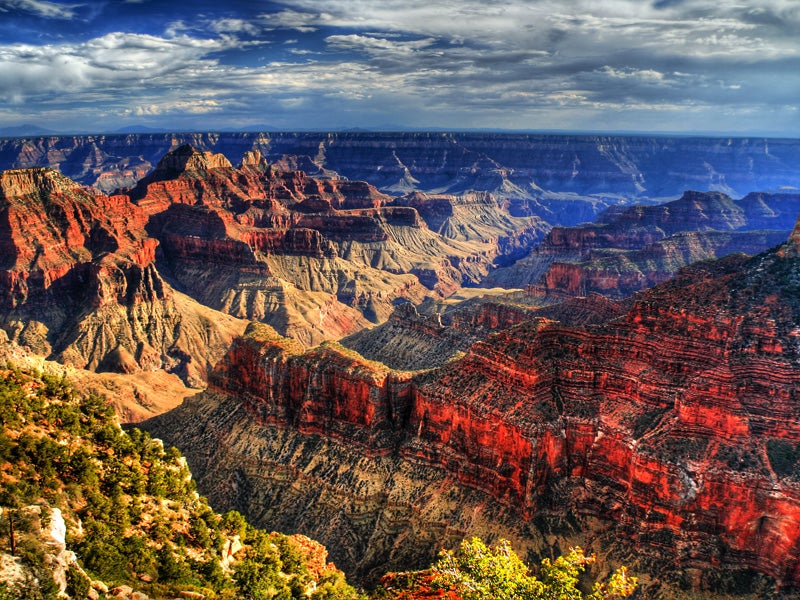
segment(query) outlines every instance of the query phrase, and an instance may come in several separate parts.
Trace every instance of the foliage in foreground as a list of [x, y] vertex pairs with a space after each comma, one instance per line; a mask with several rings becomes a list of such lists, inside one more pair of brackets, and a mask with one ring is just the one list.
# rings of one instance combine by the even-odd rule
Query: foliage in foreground
[[[313, 600], [356, 600], [363, 598], [346, 582], [342, 573], [327, 566], [320, 546], [311, 541], [255, 529], [236, 511], [219, 516], [197, 493], [184, 459], [175, 448], [164, 449], [159, 441], [138, 430], [121, 431], [110, 408], [101, 397], [80, 394], [64, 380], [40, 374], [29, 374], [10, 367], [0, 369], [0, 532], [0, 553], [10, 552], [9, 520], [14, 520], [16, 555], [32, 575], [24, 585], [0, 585], [0, 600], [44, 600], [58, 597], [58, 587], [48, 573], [46, 555], [52, 552], [40, 537], [53, 508], [60, 508], [67, 524], [67, 548], [75, 551], [82, 569], [66, 572], [67, 592], [73, 598], [86, 598], [92, 578], [113, 585], [128, 584], [155, 599], [177, 596], [181, 591], [196, 591], [209, 600], [262, 600], [302, 598]], [[505, 540], [491, 548], [479, 539], [464, 540], [458, 553], [444, 551], [425, 578], [446, 597], [468, 600], [608, 600], [630, 596], [637, 582], [622, 568], [587, 594], [579, 589], [579, 574], [595, 559], [578, 548], [553, 561], [545, 559], [534, 576]], [[223, 558], [234, 539], [243, 544], [230, 564]], [[404, 597], [419, 598], [420, 586], [415, 584]]]
[[581, 573], [596, 559], [593, 555], [587, 556], [580, 547], [573, 548], [567, 555], [559, 557], [553, 561], [547, 558], [543, 560], [537, 574], [533, 574], [514, 551], [508, 541], [502, 539], [495, 547], [490, 547], [477, 537], [462, 542], [458, 552], [443, 550], [438, 561], [432, 567], [434, 587], [452, 591], [465, 600], [609, 600], [631, 596], [637, 585], [637, 579], [628, 575], [625, 567], [621, 567], [611, 575], [607, 582], [597, 582], [589, 593], [582, 592], [579, 587]]
[[[358, 598], [339, 571], [327, 567], [319, 557], [312, 567], [312, 555], [321, 548], [312, 542], [304, 545], [296, 538], [252, 528], [236, 511], [219, 516], [197, 492], [183, 457], [175, 448], [164, 449], [161, 442], [138, 430], [122, 432], [111, 408], [101, 397], [80, 394], [64, 380], [46, 375], [25, 373], [10, 366], [0, 370], [0, 509], [0, 554], [12, 551], [33, 576], [25, 585], [0, 586], [0, 598], [57, 598], [58, 589], [48, 571], [46, 555], [54, 551], [40, 540], [53, 508], [60, 508], [67, 525], [67, 548], [76, 552], [82, 570], [72, 569], [66, 573], [68, 595], [85, 598], [91, 583], [87, 576], [112, 586], [124, 584], [146, 592], [151, 598], [174, 597], [181, 591], [196, 591], [207, 598], [256, 600], [302, 598], [317, 600]], [[230, 565], [221, 559], [235, 539], [244, 544]]]

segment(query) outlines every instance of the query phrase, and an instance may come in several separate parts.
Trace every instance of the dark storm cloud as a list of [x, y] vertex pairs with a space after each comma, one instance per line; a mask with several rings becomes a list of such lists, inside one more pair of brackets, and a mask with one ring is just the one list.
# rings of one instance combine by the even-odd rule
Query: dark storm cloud
[[[664, 0], [644, 4], [638, 0], [508, 0], [500, 4], [466, 0], [296, 0], [292, 2], [193, 2], [191, 8], [160, 0], [93, 2], [95, 13], [86, 13], [85, 5], [39, 0], [0, 0], [0, 100], [0, 124], [35, 120], [53, 127], [71, 110], [71, 122], [121, 124], [138, 120], [154, 125], [179, 120], [196, 128], [234, 127], [271, 120], [280, 127], [374, 126], [389, 123], [418, 127], [596, 128], [599, 119], [607, 128], [660, 130], [667, 121], [688, 129], [718, 129], [722, 134], [753, 129], [800, 133], [800, 122], [795, 97], [800, 84], [800, 8], [795, 0], [732, 1]], [[24, 35], [16, 35], [14, 26], [25, 24]], [[64, 24], [60, 31], [51, 26], [56, 21]]]

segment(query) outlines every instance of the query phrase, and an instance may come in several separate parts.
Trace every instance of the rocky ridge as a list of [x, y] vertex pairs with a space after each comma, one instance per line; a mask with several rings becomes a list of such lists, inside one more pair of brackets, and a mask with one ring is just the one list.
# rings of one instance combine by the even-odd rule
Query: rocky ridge
[[739, 196], [753, 190], [770, 190], [785, 186], [800, 187], [800, 173], [796, 165], [800, 146], [795, 139], [719, 138], [473, 133], [261, 133], [212, 133], [49, 136], [0, 140], [0, 165], [1, 169], [50, 165], [82, 184], [94, 185], [107, 193], [117, 188], [131, 186], [154, 167], [167, 151], [187, 143], [199, 149], [223, 154], [234, 163], [247, 151], [256, 149], [272, 163], [288, 170], [303, 170], [316, 177], [337, 174], [352, 180], [365, 180], [385, 192], [400, 195], [415, 191], [460, 194], [473, 189], [519, 200], [521, 209], [530, 210], [552, 224], [572, 225], [589, 220], [620, 198], [662, 198], [679, 196], [685, 189], [716, 190]]
[[326, 548], [304, 536], [288, 536], [256, 530], [239, 513], [216, 514], [198, 494], [184, 458], [173, 448], [165, 449], [162, 443], [135, 429], [123, 433], [110, 407], [98, 396], [78, 394], [65, 379], [23, 371], [8, 365], [0, 370], [0, 547], [0, 594], [3, 598], [25, 600], [36, 598], [151, 600], [255, 597], [281, 593], [282, 597], [335, 598], [354, 600], [360, 596], [346, 583], [341, 572], [328, 562]]
[[0, 242], [3, 262], [0, 266], [0, 321], [7, 337], [39, 354], [79, 368], [102, 371], [128, 372], [161, 370], [178, 373], [188, 384], [200, 385], [205, 379], [207, 370], [234, 337], [245, 325], [224, 315], [216, 315], [165, 284], [155, 266], [156, 241], [146, 233], [147, 215], [125, 195], [107, 196], [83, 188], [51, 169], [8, 170], [0, 175]]
[[[0, 237], [4, 260], [0, 274], [0, 308], [6, 337], [38, 354], [78, 368], [126, 373], [159, 370], [177, 373], [188, 385], [203, 386], [209, 369], [245, 325], [240, 319], [265, 321], [308, 345], [341, 337], [389, 317], [397, 300], [419, 302], [427, 296], [442, 297], [485, 276], [496, 260], [510, 260], [529, 249], [543, 234], [547, 225], [534, 217], [511, 217], [508, 205], [489, 196], [390, 198], [366, 183], [335, 179], [316, 179], [296, 171], [283, 171], [267, 164], [257, 150], [246, 152], [239, 167], [234, 167], [224, 156], [183, 145], [166, 154], [153, 171], [124, 194], [108, 196], [75, 183], [56, 171], [44, 168], [3, 171]], [[431, 231], [417, 209], [429, 216], [443, 207], [450, 213], [443, 231]]]
[[737, 201], [719, 192], [686, 192], [680, 199], [656, 206], [613, 207], [593, 223], [572, 227], [554, 227], [539, 246], [528, 256], [514, 264], [491, 273], [486, 280], [487, 285], [528, 285], [531, 292], [538, 296], [571, 297], [595, 292], [615, 298], [622, 298], [670, 279], [685, 265], [738, 252], [756, 254], [783, 242], [791, 230], [800, 207], [800, 195], [793, 193], [772, 194], [752, 193]]
[[408, 303], [398, 306], [386, 322], [376, 327], [363, 330], [340, 340], [342, 345], [357, 352], [367, 359], [381, 362], [394, 369], [407, 370], [422, 370], [440, 366], [464, 354], [475, 343], [493, 334], [538, 317], [554, 319], [570, 325], [598, 324], [625, 313], [627, 303], [615, 302], [597, 294], [591, 294], [587, 297], [577, 297], [544, 306], [533, 306], [527, 293], [510, 293], [505, 295], [480, 296], [476, 299], [457, 302], [451, 307], [441, 307], [433, 303], [424, 303], [418, 307]]
[[[238, 168], [221, 155], [179, 145], [143, 180], [126, 193], [107, 196], [82, 188], [50, 169], [4, 172], [0, 208], [4, 330], [14, 341], [71, 365], [123, 372], [167, 369], [198, 385], [244, 323], [197, 304], [197, 300], [237, 316], [268, 322], [302, 343], [289, 342], [265, 325], [254, 325], [234, 343], [211, 377], [211, 390], [151, 426], [189, 450], [215, 502], [230, 501], [262, 522], [286, 530], [313, 531], [336, 548], [337, 560], [358, 576], [374, 580], [390, 565], [423, 566], [442, 542], [452, 546], [467, 533], [509, 537], [534, 559], [562, 543], [593, 544], [622, 556], [635, 551], [639, 567], [671, 583], [693, 589], [753, 590], [768, 576], [785, 590], [799, 583], [795, 544], [797, 433], [792, 430], [796, 362], [798, 226], [781, 249], [748, 261], [743, 255], [686, 269], [675, 280], [622, 304], [592, 296], [536, 309], [488, 300], [439, 315], [395, 304], [443, 298], [462, 286], [482, 281], [492, 266], [522, 257], [545, 231], [543, 198], [568, 202], [540, 189], [523, 193], [499, 162], [474, 162], [500, 180], [475, 193], [447, 195], [461, 184], [431, 185], [437, 193], [392, 198], [366, 183], [350, 182], [324, 167], [336, 139], [312, 156], [291, 155], [269, 165], [258, 151], [248, 151]], [[648, 268], [650, 285], [687, 260], [735, 249], [759, 250], [787, 232], [743, 231], [747, 227], [769, 227], [789, 210], [778, 196], [764, 195], [733, 201], [718, 194], [690, 194], [660, 209], [613, 210], [575, 245], [573, 229], [554, 229], [545, 245], [606, 262], [595, 280], [553, 264], [545, 293], [553, 296], [640, 289], [642, 280], [609, 275]], [[390, 318], [352, 346], [374, 359], [399, 356], [395, 369], [437, 368], [415, 373], [393, 370], [332, 342], [307, 351], [305, 347]], [[671, 224], [698, 218], [708, 231], [683, 233]], [[628, 250], [612, 252], [597, 241], [607, 233]], [[404, 166], [404, 186], [423, 173]], [[289, 170], [303, 163], [325, 179]], [[478, 169], [456, 175], [477, 182]], [[458, 160], [473, 160], [467, 151], [453, 150]], [[607, 201], [594, 197], [587, 215]]]
[[[386, 319], [399, 299], [420, 302], [425, 296], [446, 296], [464, 285], [477, 283], [498, 260], [513, 260], [541, 238], [547, 225], [535, 217], [512, 217], [507, 207], [489, 195], [456, 197], [426, 197], [392, 199], [365, 183], [331, 179], [313, 179], [300, 172], [281, 172], [268, 165], [256, 150], [247, 154], [240, 168], [233, 168], [223, 157], [184, 146], [167, 155], [156, 169], [130, 192], [132, 198], [150, 217], [148, 232], [161, 242], [160, 264], [172, 280], [201, 303], [237, 317], [263, 321], [308, 345], [337, 338]], [[442, 207], [450, 215], [443, 231], [430, 229], [418, 210], [428, 216]]]
[[598, 325], [574, 326], [538, 317], [511, 327], [473, 345], [462, 359], [417, 375], [399, 373], [334, 347], [300, 353], [276, 336], [254, 330], [236, 342], [214, 376], [210, 390], [146, 426], [189, 452], [203, 492], [224, 505], [228, 498], [260, 523], [312, 532], [333, 548], [336, 561], [361, 577], [375, 575], [376, 566], [413, 565], [415, 560], [402, 549], [411, 539], [420, 556], [467, 534], [492, 532], [537, 555], [563, 544], [597, 545], [668, 584], [689, 589], [736, 593], [756, 591], [765, 574], [787, 589], [800, 584], [800, 506], [796, 388], [800, 382], [798, 333], [800, 269], [795, 242], [751, 259], [739, 255], [686, 268], [675, 279], [636, 297], [626, 315]]

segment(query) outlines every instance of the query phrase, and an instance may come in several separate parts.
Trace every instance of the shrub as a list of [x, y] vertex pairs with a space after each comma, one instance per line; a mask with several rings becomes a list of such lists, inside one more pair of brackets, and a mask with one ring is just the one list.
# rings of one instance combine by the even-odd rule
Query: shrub
[[480, 539], [476, 537], [462, 542], [458, 553], [443, 550], [438, 561], [432, 566], [433, 580], [436, 587], [453, 590], [466, 600], [604, 600], [631, 596], [637, 584], [636, 577], [628, 577], [625, 566], [615, 571], [606, 583], [596, 583], [591, 594], [585, 595], [578, 588], [580, 574], [584, 571], [587, 565], [596, 561], [594, 556], [586, 556], [580, 547], [573, 548], [570, 553], [552, 561], [546, 558], [542, 561], [538, 576], [531, 574], [528, 568], [512, 549], [508, 541], [502, 540], [491, 549]]

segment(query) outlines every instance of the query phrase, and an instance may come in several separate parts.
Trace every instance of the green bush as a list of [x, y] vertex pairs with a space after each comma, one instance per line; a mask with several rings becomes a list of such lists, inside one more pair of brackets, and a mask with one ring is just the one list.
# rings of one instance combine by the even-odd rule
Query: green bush
[[767, 442], [767, 452], [770, 464], [775, 473], [782, 477], [787, 477], [793, 475], [797, 464], [800, 459], [800, 445], [795, 445], [788, 441], [780, 439], [774, 439]]
[[[0, 426], [0, 507], [18, 508], [34, 504], [60, 506], [68, 523], [82, 522], [82, 533], [70, 526], [67, 541], [86, 573], [111, 585], [127, 584], [146, 591], [153, 598], [174, 597], [180, 590], [193, 589], [218, 600], [246, 598], [305, 598], [311, 581], [302, 548], [289, 537], [254, 529], [238, 511], [218, 516], [199, 495], [179, 450], [164, 447], [138, 428], [124, 433], [116, 423], [112, 408], [99, 396], [78, 394], [63, 378], [29, 375], [9, 369], [0, 372]], [[56, 591], [44, 558], [46, 552], [21, 516], [15, 524], [19, 535], [17, 550], [30, 567], [31, 579], [18, 591], [0, 587], [0, 600], [20, 597], [31, 600], [55, 598]], [[340, 573], [331, 573], [318, 582], [316, 598], [357, 598]], [[232, 574], [223, 571], [219, 559], [226, 539], [237, 534], [246, 546], [236, 556]], [[75, 598], [87, 597], [89, 581], [76, 570], [68, 572], [68, 593]], [[0, 523], [0, 545], [8, 549], [7, 524]]]
[[490, 548], [480, 539], [476, 537], [463, 541], [457, 553], [444, 550], [432, 568], [434, 584], [440, 588], [453, 590], [465, 600], [606, 600], [630, 596], [636, 588], [637, 578], [628, 576], [624, 566], [615, 571], [607, 583], [597, 583], [590, 594], [586, 595], [578, 589], [579, 577], [586, 567], [595, 560], [593, 556], [586, 556], [581, 548], [574, 548], [567, 554], [552, 561], [546, 558], [542, 561], [538, 575], [531, 574], [528, 568], [512, 549], [509, 542], [505, 540]]
[[91, 582], [83, 573], [76, 569], [72, 568], [67, 571], [67, 584], [66, 593], [72, 598], [87, 598], [91, 586]]

